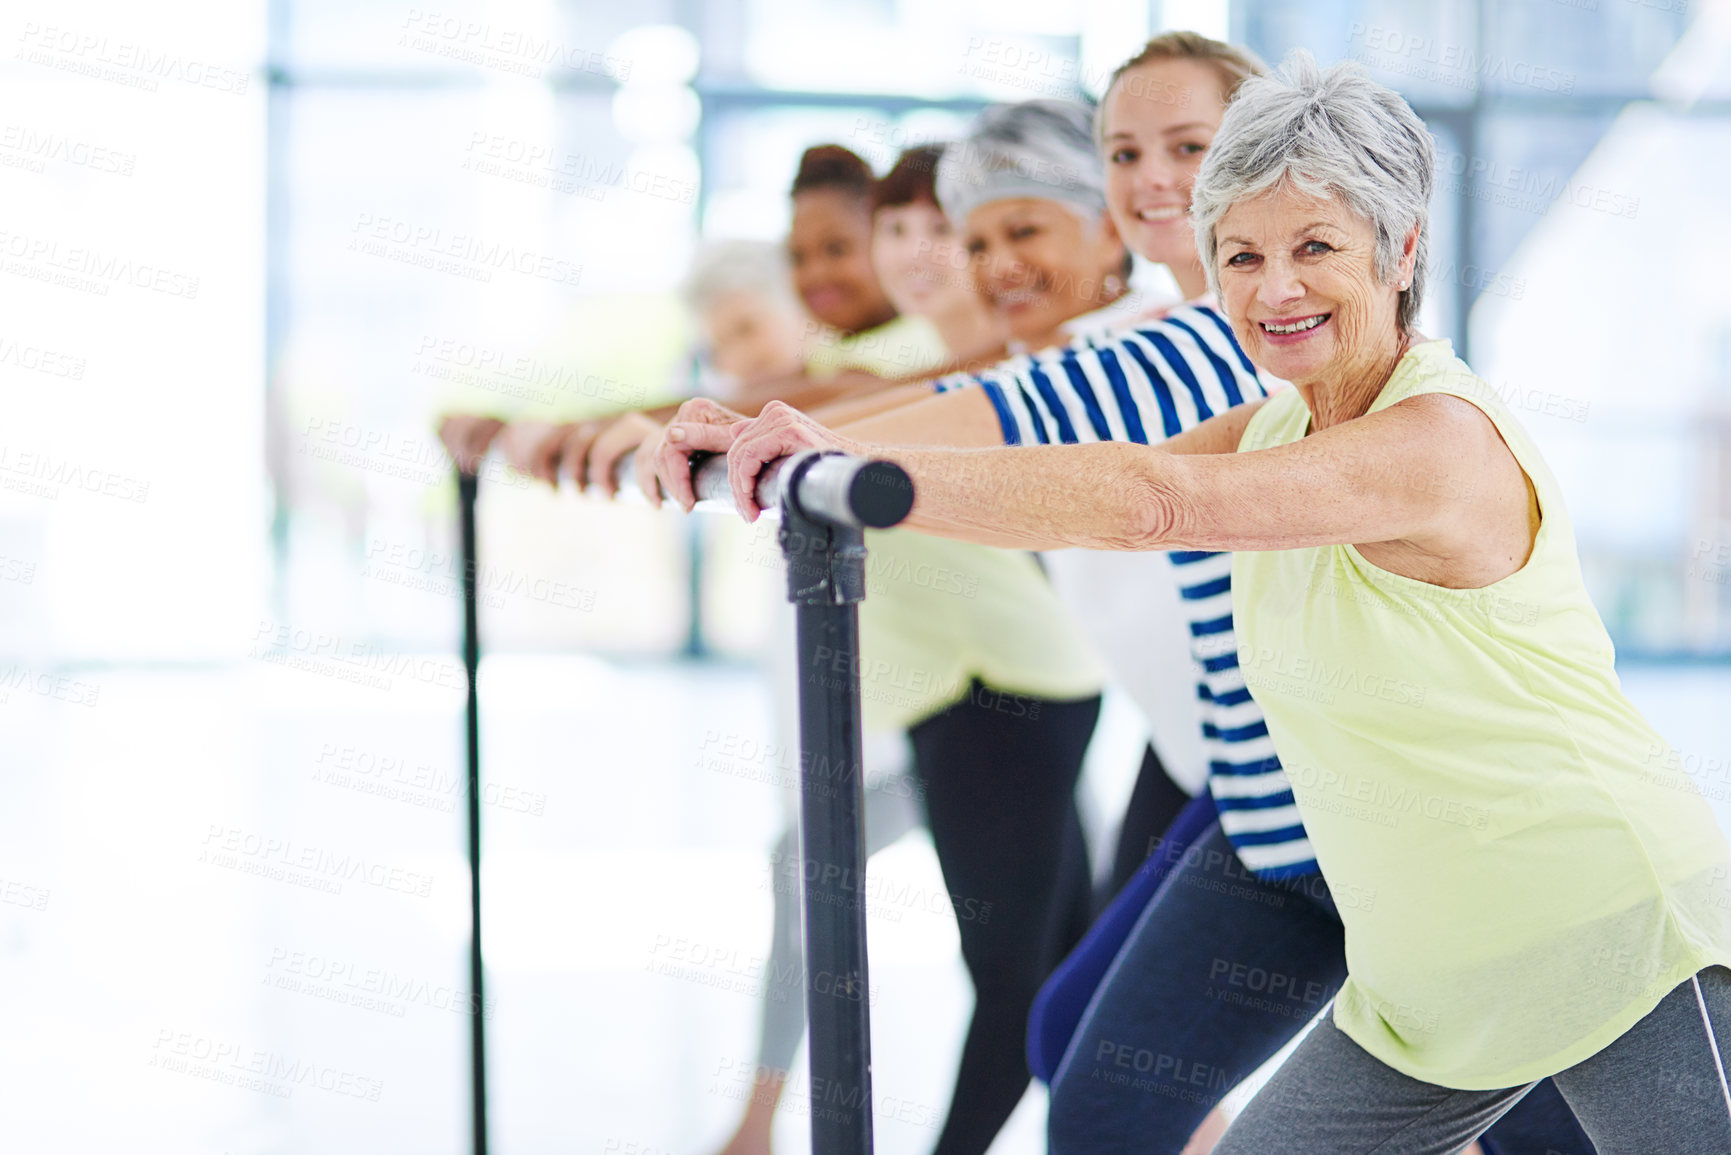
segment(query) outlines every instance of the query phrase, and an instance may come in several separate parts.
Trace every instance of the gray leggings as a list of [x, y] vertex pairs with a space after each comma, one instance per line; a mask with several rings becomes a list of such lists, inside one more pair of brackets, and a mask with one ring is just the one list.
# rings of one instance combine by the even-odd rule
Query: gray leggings
[[[1326, 1015], [1245, 1109], [1214, 1150], [1221, 1155], [1452, 1155], [1481, 1134], [1534, 1085], [1487, 1091], [1454, 1090], [1409, 1078], [1375, 1059], [1345, 1035]], [[1731, 970], [1712, 966], [1670, 992], [1653, 1011], [1601, 1052], [1552, 1077], [1601, 1155], [1702, 1155], [1731, 1152], [1731, 1088], [1727, 1088], [1724, 1056], [1731, 1051]]]
[[[772, 858], [771, 883], [773, 890], [773, 939], [766, 972], [758, 1065], [771, 1070], [790, 1071], [805, 1027], [805, 985], [801, 903], [800, 853], [798, 825], [790, 825], [779, 839]], [[916, 787], [910, 775], [894, 774], [865, 788], [862, 831], [868, 858], [925, 822]]]

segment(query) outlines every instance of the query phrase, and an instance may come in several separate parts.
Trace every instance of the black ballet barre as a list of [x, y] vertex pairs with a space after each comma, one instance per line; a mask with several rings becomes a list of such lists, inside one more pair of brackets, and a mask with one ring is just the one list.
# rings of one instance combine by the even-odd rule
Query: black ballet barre
[[[811, 1112], [813, 1155], [870, 1155], [873, 1148], [870, 1038], [864, 886], [865, 868], [857, 605], [865, 597], [865, 529], [896, 526], [908, 516], [915, 498], [911, 478], [894, 463], [810, 450], [772, 463], [759, 476], [755, 495], [760, 508], [780, 514], [779, 541], [787, 567], [789, 600], [795, 605], [799, 680], [801, 877], [807, 973], [835, 976], [823, 992], [806, 983], [811, 1085], [837, 1089], [846, 1105]], [[475, 532], [477, 477], [458, 471], [460, 533], [463, 556], [463, 654], [467, 680], [468, 847], [471, 888], [470, 981], [478, 1006], [484, 1006], [481, 940], [477, 554]], [[700, 510], [733, 511], [725, 457], [693, 457], [692, 482]], [[472, 1016], [472, 1111], [475, 1155], [487, 1155], [484, 1016]], [[636, 492], [629, 456], [614, 471], [621, 494]]]

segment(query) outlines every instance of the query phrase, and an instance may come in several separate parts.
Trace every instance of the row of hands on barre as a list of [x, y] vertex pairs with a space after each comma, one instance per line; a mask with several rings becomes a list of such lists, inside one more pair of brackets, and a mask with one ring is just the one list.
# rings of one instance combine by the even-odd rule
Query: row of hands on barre
[[564, 484], [618, 498], [623, 487], [634, 486], [655, 508], [670, 499], [689, 513], [699, 500], [691, 478], [695, 455], [727, 454], [729, 486], [737, 509], [748, 522], [762, 513], [757, 487], [760, 476], [771, 463], [806, 449], [827, 449], [863, 455], [867, 448], [841, 436], [782, 400], [771, 400], [754, 416], [738, 412], [708, 398], [695, 398], [674, 406], [565, 423], [534, 421], [507, 422], [495, 417], [470, 414], [447, 414], [439, 420], [438, 435], [460, 471], [474, 475], [489, 452], [497, 448], [509, 468], [557, 488]]

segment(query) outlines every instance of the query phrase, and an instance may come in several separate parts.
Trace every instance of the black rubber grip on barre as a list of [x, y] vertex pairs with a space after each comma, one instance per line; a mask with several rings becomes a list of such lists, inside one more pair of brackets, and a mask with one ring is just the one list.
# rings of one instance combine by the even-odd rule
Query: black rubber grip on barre
[[914, 501], [914, 489], [911, 478], [900, 466], [892, 462], [879, 460], [867, 463], [859, 469], [849, 488], [849, 504], [862, 525], [872, 528], [885, 528], [900, 524], [910, 514]]

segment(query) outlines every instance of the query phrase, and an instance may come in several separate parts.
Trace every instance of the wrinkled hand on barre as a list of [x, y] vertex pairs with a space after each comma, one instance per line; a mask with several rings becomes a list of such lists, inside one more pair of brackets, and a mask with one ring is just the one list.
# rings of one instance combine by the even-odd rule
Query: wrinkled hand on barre
[[689, 511], [697, 500], [690, 481], [690, 454], [698, 452], [727, 453], [729, 484], [738, 511], [750, 523], [763, 513], [755, 498], [759, 476], [770, 463], [807, 449], [834, 449], [861, 455], [864, 447], [843, 437], [783, 402], [771, 401], [756, 418], [744, 419], [708, 401], [709, 408], [693, 411], [693, 416], [713, 418], [686, 421], [684, 406], [666, 430], [666, 448], [656, 471], [667, 491]]

